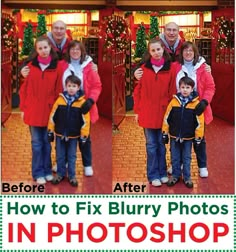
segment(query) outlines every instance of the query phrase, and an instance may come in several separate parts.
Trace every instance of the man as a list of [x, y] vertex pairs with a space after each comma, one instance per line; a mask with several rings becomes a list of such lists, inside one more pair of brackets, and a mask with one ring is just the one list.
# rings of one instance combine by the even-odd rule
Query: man
[[[166, 24], [164, 29], [164, 33], [160, 35], [160, 38], [164, 44], [166, 49], [170, 55], [173, 62], [177, 60], [180, 53], [180, 49], [183, 42], [179, 37], [179, 26], [174, 22], [170, 22]], [[143, 72], [141, 68], [139, 68], [135, 70], [134, 75], [137, 80], [139, 80], [142, 76]]]
[[56, 20], [52, 25], [52, 31], [47, 33], [47, 35], [51, 42], [53, 48], [57, 53], [59, 57], [59, 59], [62, 59], [62, 57], [66, 52], [68, 45], [70, 41], [67, 37], [66, 39], [66, 25], [63, 21], [59, 20]]
[[[61, 60], [66, 52], [68, 45], [70, 41], [67, 37], [66, 39], [66, 25], [63, 21], [59, 20], [56, 20], [52, 25], [52, 31], [47, 33], [47, 36], [49, 39], [53, 48], [57, 53], [60, 60]], [[28, 75], [29, 71], [29, 70], [28, 66], [24, 66], [20, 71], [22, 76], [25, 77]], [[30, 61], [30, 57], [29, 55], [29, 59]]]

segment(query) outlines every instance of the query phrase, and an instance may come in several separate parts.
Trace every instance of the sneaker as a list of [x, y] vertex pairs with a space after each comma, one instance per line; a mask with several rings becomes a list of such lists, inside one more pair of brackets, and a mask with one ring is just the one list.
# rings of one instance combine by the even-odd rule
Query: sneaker
[[158, 179], [156, 179], [151, 182], [152, 186], [158, 187], [162, 185], [161, 181]]
[[45, 177], [46, 181], [52, 181], [53, 179], [53, 175], [48, 175]]
[[184, 183], [187, 188], [193, 188], [193, 181], [192, 183], [191, 179], [187, 180], [183, 180]]
[[70, 185], [74, 187], [78, 187], [78, 182], [76, 178], [71, 178], [73, 179], [69, 179], [69, 181]]
[[167, 183], [168, 181], [168, 177], [163, 177], [160, 179], [161, 183]]
[[45, 184], [46, 182], [45, 178], [44, 177], [40, 177], [36, 179], [36, 182], [39, 184]]
[[199, 168], [199, 173], [200, 177], [205, 178], [203, 177], [208, 177], [208, 169], [206, 168]]
[[92, 166], [87, 166], [85, 167], [84, 168], [84, 175], [87, 176], [93, 176], [93, 171]]
[[52, 168], [53, 173], [54, 172], [57, 172], [57, 164], [55, 164]]

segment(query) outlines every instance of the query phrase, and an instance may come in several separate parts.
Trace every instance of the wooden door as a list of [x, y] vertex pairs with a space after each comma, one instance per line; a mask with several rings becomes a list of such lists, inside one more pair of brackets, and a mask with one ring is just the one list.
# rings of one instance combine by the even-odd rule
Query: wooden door
[[[8, 119], [11, 114], [12, 92], [12, 62], [11, 64], [12, 58], [12, 48], [8, 48], [6, 47], [2, 44], [1, 53], [1, 124], [2, 124]], [[3, 23], [4, 19], [9, 18], [10, 14], [2, 12], [2, 18], [1, 20], [3, 25]]]
[[211, 65], [212, 71], [216, 87], [216, 92], [213, 98], [212, 103], [212, 109], [214, 115], [219, 117], [234, 124], [234, 99], [235, 99], [234, 95], [235, 91], [234, 84], [234, 67], [235, 63], [234, 54], [234, 8], [225, 8], [225, 9], [214, 11], [212, 13], [213, 37], [212, 44], [212, 61]]
[[125, 59], [125, 55], [124, 51], [115, 52], [115, 50], [112, 54], [113, 63], [112, 80], [112, 93], [113, 97], [112, 102], [112, 115], [113, 129], [117, 129], [119, 125], [122, 121], [125, 115], [126, 111], [126, 105], [125, 100], [126, 102], [125, 95], [125, 64], [124, 66]]
[[98, 68], [99, 74], [101, 78], [102, 84], [102, 92], [99, 98], [98, 102], [98, 106], [100, 114], [111, 119], [112, 119], [113, 128], [117, 128], [121, 122], [125, 115], [125, 64], [124, 66], [125, 57], [124, 50], [117, 49], [113, 47], [111, 48], [104, 46], [106, 42], [104, 38], [105, 36], [104, 32], [106, 28], [104, 24], [108, 25], [107, 24], [107, 20], [118, 21], [122, 20], [120, 16], [114, 15], [114, 10], [111, 8], [109, 8], [104, 10], [100, 10], [99, 14], [100, 16], [99, 20], [100, 27], [103, 27], [103, 31], [100, 39], [99, 39], [98, 62]]

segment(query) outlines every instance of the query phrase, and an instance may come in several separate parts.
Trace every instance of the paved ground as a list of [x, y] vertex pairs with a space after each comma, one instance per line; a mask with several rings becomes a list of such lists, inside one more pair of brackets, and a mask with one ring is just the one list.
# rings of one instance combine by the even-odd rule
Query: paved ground
[[[84, 176], [82, 166], [79, 150], [76, 171], [79, 182], [79, 188], [72, 188], [66, 180], [57, 185], [46, 184], [46, 194], [111, 194], [116, 184], [127, 182], [140, 185], [145, 185], [145, 193], [156, 194], [233, 194], [235, 186], [234, 149], [234, 126], [216, 117], [211, 124], [207, 126], [206, 133], [208, 159], [209, 177], [203, 179], [199, 177], [194, 152], [191, 167], [192, 178], [194, 183], [194, 189], [187, 189], [182, 182], [171, 188], [169, 188], [165, 185], [159, 188], [155, 188], [147, 183], [146, 174], [146, 162], [145, 145], [143, 131], [134, 121], [133, 115], [128, 115], [119, 126], [119, 131], [112, 132], [112, 128], [111, 121], [101, 117], [98, 122], [92, 126], [91, 136], [92, 140], [93, 164], [95, 175], [90, 178]], [[9, 119], [5, 124], [5, 128], [2, 128], [1, 145], [2, 182], [7, 182], [13, 184], [21, 182], [30, 184], [34, 184], [31, 177], [31, 147], [28, 126], [24, 125], [18, 113], [13, 113]], [[170, 164], [170, 155], [167, 147], [167, 163]], [[52, 152], [52, 158], [55, 163], [55, 152], [53, 145]]]
[[[72, 194], [76, 193], [91, 194], [106, 194], [111, 193], [112, 181], [111, 182], [112, 174], [111, 165], [112, 159], [111, 154], [112, 132], [111, 127], [112, 129], [111, 121], [104, 118], [100, 118], [99, 121], [92, 125], [91, 131], [92, 147], [93, 159], [94, 177], [84, 177], [83, 172], [82, 164], [80, 152], [77, 153], [76, 173], [79, 183], [78, 188], [73, 188], [66, 179], [58, 185], [52, 185], [49, 181], [46, 185], [46, 194]], [[5, 124], [5, 128], [2, 128], [1, 158], [2, 170], [2, 182], [7, 182], [13, 184], [21, 182], [29, 184], [34, 184], [31, 175], [31, 149], [30, 136], [28, 126], [23, 123], [19, 113], [13, 113]], [[55, 146], [53, 142], [52, 153], [52, 159], [55, 164]]]
[[[216, 117], [211, 124], [207, 126], [206, 131], [207, 150], [208, 160], [209, 178], [199, 178], [197, 164], [194, 151], [191, 166], [191, 174], [194, 185], [193, 189], [186, 188], [182, 181], [170, 188], [165, 185], [155, 188], [147, 183], [146, 172], [146, 165], [145, 142], [143, 131], [136, 123], [133, 116], [130, 115], [125, 117], [125, 118], [119, 127], [119, 131], [113, 133], [112, 149], [113, 156], [112, 160], [113, 178], [113, 188], [116, 183], [121, 184], [126, 181], [131, 183], [142, 184], [146, 185], [147, 190], [144, 192], [152, 194], [233, 194], [235, 186], [234, 185], [235, 169], [234, 162], [234, 126]], [[167, 164], [170, 165], [170, 160], [169, 145], [167, 148]]]

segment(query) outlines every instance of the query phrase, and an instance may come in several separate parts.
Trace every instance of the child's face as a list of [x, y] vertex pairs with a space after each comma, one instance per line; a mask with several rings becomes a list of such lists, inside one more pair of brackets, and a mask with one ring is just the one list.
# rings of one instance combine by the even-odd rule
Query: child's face
[[78, 85], [69, 81], [66, 85], [66, 91], [67, 91], [69, 95], [75, 95], [79, 89], [80, 89]]
[[47, 58], [50, 55], [51, 47], [48, 43], [47, 41], [40, 41], [36, 43], [36, 48], [35, 48], [39, 56], [43, 58]]
[[193, 90], [193, 89], [190, 85], [186, 85], [186, 84], [182, 82], [180, 85], [180, 92], [183, 97], [188, 97], [190, 95]]
[[149, 46], [149, 52], [151, 56], [152, 57], [157, 60], [160, 60], [162, 57], [164, 52], [164, 48], [162, 47], [160, 43], [156, 42], [158, 43], [151, 43]]

